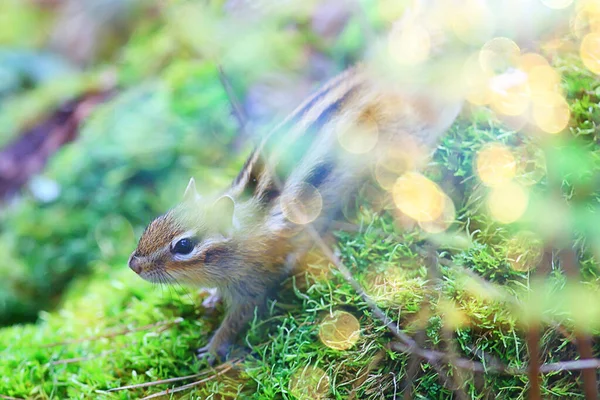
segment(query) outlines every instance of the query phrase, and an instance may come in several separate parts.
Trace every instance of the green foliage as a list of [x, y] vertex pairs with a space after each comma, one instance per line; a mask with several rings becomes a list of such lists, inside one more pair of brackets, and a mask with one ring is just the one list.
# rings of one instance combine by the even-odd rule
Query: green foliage
[[[93, 119], [86, 124], [78, 141], [65, 147], [52, 160], [44, 175], [58, 184], [61, 193], [52, 202], [44, 203], [30, 196], [24, 197], [2, 216], [1, 223], [4, 228], [0, 240], [17, 261], [5, 265], [13, 271], [14, 279], [4, 280], [1, 285], [0, 323], [34, 319], [39, 309], [58, 302], [57, 296], [78, 271], [85, 272], [92, 261], [100, 259], [114, 261], [116, 266], [122, 266], [128, 254], [135, 246], [134, 239], [139, 233], [139, 228], [153, 216], [171, 206], [179, 199], [171, 193], [181, 193], [189, 175], [197, 175], [201, 166], [218, 166], [224, 154], [223, 149], [233, 135], [234, 125], [228, 111], [225, 94], [216, 81], [212, 68], [214, 91], [207, 90], [209, 102], [195, 104], [196, 110], [208, 110], [193, 115], [176, 100], [181, 93], [191, 90], [185, 86], [194, 85], [194, 79], [182, 81], [171, 79], [146, 83], [123, 93], [96, 113]], [[200, 65], [195, 69], [206, 75], [210, 68]], [[203, 179], [208, 185], [216, 180]], [[138, 231], [134, 234], [133, 225]]]
[[[294, 398], [293, 378], [307, 366], [320, 368], [329, 378], [328, 398], [390, 399], [411, 384], [417, 399], [451, 398], [457, 394], [449, 388], [461, 385], [471, 398], [525, 398], [529, 382], [526, 375], [477, 374], [452, 368], [447, 362], [431, 363], [391, 349], [396, 339], [341, 274], [323, 261], [287, 280], [265, 319], [257, 319], [239, 344], [250, 352], [241, 364], [223, 374], [195, 358], [194, 350], [206, 344], [223, 311], [219, 306], [214, 313], [200, 305], [206, 294], [179, 287], [152, 288], [124, 266], [146, 222], [177, 202], [191, 174], [204, 184], [203, 193], [225, 187], [240, 165], [245, 152], [230, 154], [237, 127], [214, 60], [224, 63], [234, 90], [242, 98], [251, 83], [274, 72], [296, 74], [310, 66], [309, 51], [317, 51], [340, 66], [360, 58], [367, 44], [362, 31], [364, 21], [352, 16], [335, 40], [318, 40], [310, 30], [309, 7], [297, 9], [282, 7], [267, 10], [267, 22], [257, 27], [255, 19], [240, 20], [223, 12], [221, 1], [170, 1], [159, 17], [140, 20], [128, 41], [103, 62], [113, 63], [121, 92], [93, 114], [76, 141], [55, 154], [42, 176], [59, 186], [58, 197], [44, 202], [28, 190], [0, 214], [0, 251], [5, 260], [0, 266], [0, 325], [15, 324], [0, 330], [0, 394], [25, 398], [137, 398], [201, 379], [207, 380], [185, 393], [191, 398]], [[350, 210], [359, 232], [336, 232], [337, 248], [355, 278], [386, 315], [425, 348], [450, 349], [462, 357], [489, 363], [480, 352], [517, 370], [529, 364], [525, 333], [532, 322], [541, 324], [544, 363], [577, 359], [574, 342], [562, 333], [579, 329], [598, 334], [600, 294], [595, 250], [598, 244], [598, 161], [599, 81], [568, 56], [556, 61], [571, 108], [571, 140], [558, 139], [543, 147], [531, 137], [507, 129], [485, 108], [469, 108], [467, 117], [456, 122], [438, 149], [426, 172], [452, 199], [457, 211], [457, 221], [446, 234], [428, 235], [414, 227], [400, 228], [388, 205], [373, 207], [365, 193]], [[541, 150], [552, 171], [531, 185], [530, 206], [521, 222], [504, 226], [492, 219], [484, 201], [489, 193], [473, 171], [477, 152], [490, 142], [501, 142], [512, 148]], [[61, 78], [20, 80], [23, 62], [4, 73], [17, 83], [0, 88], [1, 144], [25, 126], [30, 115], [39, 115], [75, 93], [98, 84], [108, 67], [98, 65], [80, 74], [71, 73]], [[584, 285], [569, 285], [559, 262], [543, 284], [535, 278], [536, 270], [515, 270], [508, 261], [512, 236], [523, 230], [549, 239], [568, 228], [576, 241]], [[0, 24], [0, 43], [29, 48], [43, 40], [36, 34], [25, 38], [23, 32], [44, 21], [34, 8], [19, 8], [15, 0], [0, 5], [0, 19], [9, 18], [11, 25]], [[348, 311], [361, 325], [359, 340], [346, 351], [326, 347], [318, 337], [322, 318], [337, 310]], [[543, 397], [581, 398], [579, 374], [562, 372], [542, 376]], [[367, 20], [377, 29], [384, 28], [387, 9], [363, 0]], [[201, 373], [185, 381], [113, 392], [109, 389]], [[431, 243], [438, 246], [439, 264], [426, 255]], [[566, 203], [557, 204], [549, 195], [554, 184]]]

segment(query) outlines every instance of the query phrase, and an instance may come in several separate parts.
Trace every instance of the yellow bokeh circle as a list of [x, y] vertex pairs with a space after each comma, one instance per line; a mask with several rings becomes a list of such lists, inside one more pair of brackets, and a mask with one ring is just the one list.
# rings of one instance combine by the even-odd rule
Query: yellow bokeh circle
[[580, 48], [580, 56], [585, 66], [591, 71], [596, 74], [600, 74], [600, 33], [588, 33], [583, 39]]
[[529, 200], [529, 193], [524, 187], [514, 182], [508, 182], [493, 188], [488, 195], [487, 202], [488, 209], [492, 217], [498, 222], [506, 224], [517, 221], [523, 215], [527, 208]]
[[457, 7], [453, 4], [449, 2], [445, 11], [447, 12], [446, 21], [459, 39], [468, 44], [476, 44], [481, 43], [491, 37], [495, 28], [493, 15], [487, 6], [485, 2], [474, 0], [464, 0], [461, 8]]
[[346, 350], [354, 346], [360, 336], [360, 325], [357, 319], [351, 314], [347, 312], [339, 310], [335, 310], [332, 314], [328, 314], [321, 322], [319, 328], [319, 337], [322, 343], [328, 347], [338, 350]]
[[406, 172], [406, 171], [414, 168], [415, 164], [414, 160], [412, 160], [410, 156], [403, 151], [392, 148], [379, 157], [376, 162], [374, 170], [374, 175], [376, 180], [381, 187], [386, 190], [391, 190], [399, 176]]
[[517, 164], [517, 173], [515, 180], [522, 185], [529, 186], [538, 183], [546, 174], [547, 169], [546, 164], [546, 159], [544, 151], [540, 148], [532, 145], [523, 145], [516, 149], [514, 152]]
[[414, 65], [421, 64], [429, 58], [431, 47], [431, 40], [429, 32], [423, 27], [415, 23], [407, 24], [396, 24], [389, 35], [388, 50], [393, 60], [402, 65]]
[[511, 116], [516, 116], [524, 113], [527, 111], [530, 104], [531, 91], [526, 79], [522, 82], [518, 83], [511, 83], [508, 87], [503, 87], [500, 85], [494, 85], [492, 82], [492, 87], [490, 92], [491, 96], [491, 100], [490, 102], [494, 110], [499, 113]]
[[377, 144], [379, 136], [379, 130], [375, 119], [367, 114], [361, 116], [358, 120], [350, 119], [342, 119], [336, 130], [339, 143], [347, 152], [354, 154], [364, 154], [372, 150]]
[[561, 79], [557, 71], [548, 65], [533, 66], [528, 72], [528, 83], [532, 94], [543, 94], [547, 92], [559, 92]]
[[510, 68], [518, 65], [520, 54], [520, 49], [516, 43], [510, 39], [503, 37], [496, 37], [485, 43], [479, 53], [479, 62], [484, 72], [494, 75], [502, 73], [506, 71]]
[[326, 373], [320, 368], [312, 366], [306, 366], [295, 371], [290, 378], [288, 386], [289, 392], [296, 398], [300, 400], [317, 400], [325, 398], [330, 390], [330, 379]]
[[541, 0], [542, 3], [548, 7], [554, 9], [563, 9], [569, 7], [573, 2], [573, 0]]
[[441, 233], [445, 231], [455, 222], [456, 218], [456, 212], [454, 204], [452, 200], [446, 194], [442, 192], [444, 197], [442, 213], [435, 219], [431, 221], [418, 221], [419, 226], [426, 232], [434, 234]]
[[394, 202], [399, 210], [409, 217], [417, 221], [424, 222], [436, 220], [443, 212], [445, 205], [445, 195], [436, 184], [424, 176], [416, 172], [407, 172], [397, 179], [392, 191]]
[[479, 61], [478, 54], [472, 54], [464, 63], [462, 71], [462, 77], [467, 91], [466, 96], [467, 100], [472, 104], [477, 105], [487, 105], [491, 100], [491, 93], [489, 85], [490, 83], [491, 74], [484, 71]]
[[514, 156], [508, 147], [499, 143], [492, 143], [485, 146], [477, 153], [475, 165], [476, 167], [476, 172], [480, 179], [486, 186], [493, 187], [503, 184], [511, 180], [516, 174], [516, 168], [517, 164]]
[[322, 210], [323, 202], [322, 197], [318, 189], [307, 183], [302, 183], [294, 190], [290, 190], [284, 193], [280, 199], [280, 206], [285, 217], [290, 221], [297, 224], [307, 224], [313, 221], [318, 217]]
[[568, 125], [570, 117], [570, 111], [569, 106], [565, 99], [559, 94], [550, 92], [537, 96], [533, 96], [533, 118], [537, 126], [545, 132], [552, 134], [558, 133], [564, 130]]

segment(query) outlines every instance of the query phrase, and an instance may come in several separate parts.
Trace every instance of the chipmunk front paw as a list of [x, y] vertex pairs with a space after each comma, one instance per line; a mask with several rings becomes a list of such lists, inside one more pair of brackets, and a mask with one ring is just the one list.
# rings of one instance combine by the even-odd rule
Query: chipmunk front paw
[[215, 355], [210, 352], [210, 348], [208, 344], [196, 350], [196, 357], [200, 360], [206, 360], [209, 366], [213, 366], [216, 364], [217, 360]]
[[196, 355], [199, 360], [206, 360], [210, 366], [226, 361], [229, 357], [231, 346], [229, 343], [223, 343], [219, 345], [215, 344], [212, 339], [207, 345], [200, 348], [196, 350]]

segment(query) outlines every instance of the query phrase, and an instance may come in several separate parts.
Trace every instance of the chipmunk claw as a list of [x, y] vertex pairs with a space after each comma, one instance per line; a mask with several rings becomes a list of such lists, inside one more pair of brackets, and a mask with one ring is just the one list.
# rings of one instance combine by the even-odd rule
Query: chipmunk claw
[[214, 366], [217, 361], [217, 358], [211, 353], [209, 349], [209, 345], [206, 345], [196, 350], [196, 358], [202, 361], [206, 360], [209, 366]]
[[210, 366], [226, 361], [229, 358], [231, 347], [230, 343], [224, 343], [216, 347], [212, 340], [207, 345], [197, 349], [196, 354], [197, 358], [201, 360], [206, 360]]

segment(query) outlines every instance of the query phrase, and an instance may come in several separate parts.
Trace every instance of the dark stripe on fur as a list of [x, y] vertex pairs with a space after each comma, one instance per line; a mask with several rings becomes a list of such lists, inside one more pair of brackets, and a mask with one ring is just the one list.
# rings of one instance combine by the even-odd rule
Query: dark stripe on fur
[[309, 175], [305, 178], [305, 182], [315, 187], [319, 187], [329, 176], [333, 170], [334, 164], [330, 162], [324, 162], [319, 164], [314, 168], [310, 171]]

